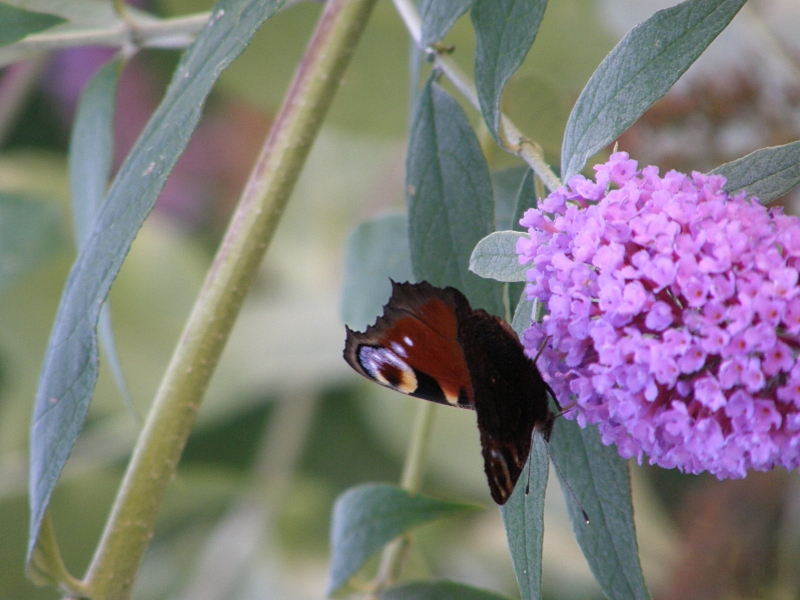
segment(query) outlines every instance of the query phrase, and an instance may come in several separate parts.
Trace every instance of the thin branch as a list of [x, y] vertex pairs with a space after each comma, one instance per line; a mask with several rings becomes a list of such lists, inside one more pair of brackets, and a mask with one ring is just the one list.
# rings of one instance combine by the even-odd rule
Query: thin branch
[[[437, 405], [431, 402], [419, 402], [414, 424], [401, 480], [401, 487], [412, 494], [416, 494], [420, 491], [423, 479], [435, 412]], [[397, 579], [401, 570], [411, 544], [410, 534], [405, 534], [385, 547], [377, 574], [370, 586], [372, 597], [377, 598], [379, 594]]]
[[[503, 149], [523, 159], [530, 167], [547, 188], [554, 191], [563, 185], [544, 159], [544, 154], [540, 146], [523, 134], [506, 115], [501, 114], [501, 137], [508, 142]], [[452, 58], [441, 52], [436, 47], [430, 47], [423, 50], [432, 54], [434, 58], [434, 64], [453, 84], [471, 105], [480, 111], [480, 107], [474, 82], [461, 69]], [[415, 5], [409, 0], [393, 0], [396, 8], [407, 28], [411, 37], [419, 47], [421, 41], [421, 21]]]
[[[209, 19], [211, 12], [206, 12], [183, 16], [163, 19], [125, 4], [122, 0], [113, 0], [115, 16], [103, 25], [74, 23], [58, 26], [40, 33], [29, 35], [19, 41], [0, 48], [0, 68], [39, 53], [73, 47], [90, 46], [105, 46], [119, 48], [128, 56], [143, 48], [183, 49], [189, 46]], [[281, 12], [303, 0], [287, 0], [279, 10]]]
[[173, 49], [182, 49], [188, 47], [208, 20], [210, 13], [202, 13], [181, 17], [166, 19], [138, 15], [132, 11], [127, 11], [125, 19], [119, 18], [103, 26], [81, 26], [58, 27], [39, 33], [30, 35], [15, 43], [0, 48], [0, 66], [4, 66], [35, 54], [67, 48], [85, 46], [104, 46], [120, 48], [129, 54], [141, 47]]

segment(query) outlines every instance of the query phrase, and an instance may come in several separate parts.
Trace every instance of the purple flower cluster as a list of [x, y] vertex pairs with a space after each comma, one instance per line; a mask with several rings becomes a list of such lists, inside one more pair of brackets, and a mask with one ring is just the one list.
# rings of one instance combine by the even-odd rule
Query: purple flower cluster
[[605, 444], [615, 443], [624, 458], [649, 456], [650, 463], [694, 473], [708, 471], [720, 478], [744, 477], [748, 468], [767, 470], [779, 464], [791, 470], [800, 466], [800, 285], [800, 219], [764, 207], [743, 193], [732, 197], [723, 191], [724, 177], [694, 173], [690, 176], [673, 171], [660, 178], [657, 166], [637, 169], [637, 163], [621, 151], [596, 168], [596, 182], [578, 175], [526, 213], [520, 223], [529, 229], [529, 238], [521, 238], [517, 247], [520, 264], [529, 264], [527, 294], [542, 303], [547, 313], [525, 333], [523, 342], [532, 357], [548, 339], [537, 364], [572, 418], [582, 425], [597, 423]]

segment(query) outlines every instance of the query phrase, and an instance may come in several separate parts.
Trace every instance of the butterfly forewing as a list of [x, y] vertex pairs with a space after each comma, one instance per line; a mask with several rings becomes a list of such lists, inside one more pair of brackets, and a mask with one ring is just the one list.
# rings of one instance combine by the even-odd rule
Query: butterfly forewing
[[393, 293], [381, 317], [362, 334], [348, 329], [344, 355], [345, 360], [359, 373], [385, 386], [410, 395], [441, 403], [472, 408], [473, 397], [468, 369], [459, 343], [453, 290], [435, 288], [426, 283], [413, 284], [393, 283]]

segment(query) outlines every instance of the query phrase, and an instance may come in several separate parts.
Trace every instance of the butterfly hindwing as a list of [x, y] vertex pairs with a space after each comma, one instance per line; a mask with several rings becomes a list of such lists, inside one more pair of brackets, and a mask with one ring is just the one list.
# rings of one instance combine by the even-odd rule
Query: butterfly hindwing
[[524, 350], [516, 335], [507, 323], [479, 309], [460, 318], [459, 335], [470, 371], [485, 469], [493, 499], [499, 504], [504, 504], [513, 491], [529, 455], [533, 430], [537, 427], [548, 440], [554, 417], [548, 406], [548, 387], [533, 362], [524, 354]]

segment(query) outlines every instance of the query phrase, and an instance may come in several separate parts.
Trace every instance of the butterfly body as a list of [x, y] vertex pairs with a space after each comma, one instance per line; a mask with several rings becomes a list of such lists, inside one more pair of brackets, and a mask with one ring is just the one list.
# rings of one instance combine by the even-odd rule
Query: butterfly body
[[538, 429], [547, 441], [552, 429], [554, 416], [548, 405], [548, 394], [553, 394], [533, 362], [526, 355], [515, 333], [506, 322], [479, 309], [473, 310], [465, 296], [453, 287], [437, 288], [425, 282], [416, 284], [392, 282], [393, 291], [381, 317], [363, 333], [348, 330], [343, 358], [360, 374], [389, 388], [420, 398], [476, 411], [486, 474], [492, 496], [496, 503], [503, 505], [510, 496], [528, 458], [533, 430]]

